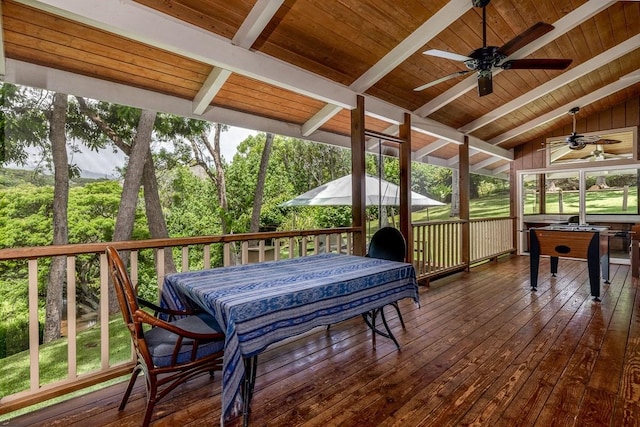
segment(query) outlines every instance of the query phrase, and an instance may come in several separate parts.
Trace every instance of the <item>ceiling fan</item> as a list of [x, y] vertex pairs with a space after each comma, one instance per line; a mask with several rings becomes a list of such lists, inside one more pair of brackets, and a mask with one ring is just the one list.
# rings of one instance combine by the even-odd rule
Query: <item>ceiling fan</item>
[[[585, 148], [587, 144], [596, 144], [600, 145], [620, 143], [620, 140], [602, 138], [597, 135], [584, 136], [576, 133], [576, 114], [580, 111], [580, 107], [573, 107], [568, 112], [572, 117], [573, 121], [572, 132], [564, 141], [553, 141], [549, 144], [545, 144], [545, 147], [552, 147], [561, 144], [566, 144], [571, 150], [581, 150]], [[597, 150], [597, 146], [595, 151], [604, 151], [602, 150]]]
[[473, 7], [482, 7], [483, 46], [475, 50], [466, 56], [451, 52], [434, 49], [426, 50], [424, 54], [463, 62], [468, 69], [456, 72], [418, 87], [413, 91], [420, 91], [450, 79], [465, 75], [473, 71], [477, 71], [478, 91], [479, 96], [484, 96], [493, 93], [492, 80], [493, 68], [501, 68], [505, 70], [514, 69], [539, 69], [562, 70], [568, 67], [572, 61], [571, 59], [515, 59], [501, 62], [507, 57], [555, 28], [551, 24], [540, 22], [535, 24], [502, 46], [487, 46], [486, 37], [486, 7], [491, 0], [472, 0]]

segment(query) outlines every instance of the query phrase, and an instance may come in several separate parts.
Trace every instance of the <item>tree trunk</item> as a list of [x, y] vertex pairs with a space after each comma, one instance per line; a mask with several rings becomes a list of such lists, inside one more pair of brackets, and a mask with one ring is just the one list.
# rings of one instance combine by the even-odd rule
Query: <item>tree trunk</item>
[[[143, 185], [146, 215], [150, 233], [152, 238], [165, 238], [169, 237], [168, 231], [162, 208], [158, 191], [157, 178], [155, 174], [155, 168], [152, 153], [148, 149], [143, 171]], [[165, 248], [165, 264], [164, 268], [166, 273], [171, 273], [176, 272], [176, 269], [173, 257], [172, 248]]]
[[[135, 216], [138, 199], [138, 194], [142, 179], [145, 164], [150, 147], [150, 143], [156, 115], [156, 111], [142, 110], [135, 138], [133, 142], [126, 170], [121, 198], [115, 226], [113, 240], [118, 241], [130, 240], [135, 220]], [[109, 313], [111, 314], [119, 311], [118, 303], [113, 286], [109, 287]]]
[[[66, 116], [68, 103], [66, 94], [55, 93], [53, 99], [53, 107], [50, 122], [50, 137], [55, 181], [53, 207], [53, 245], [64, 245], [68, 243], [68, 222], [67, 217], [69, 181], [69, 168], [66, 147], [66, 137], [65, 132]], [[45, 324], [43, 342], [47, 343], [59, 338], [61, 334], [61, 326], [63, 303], [63, 290], [65, 281], [66, 263], [66, 256], [53, 257], [51, 266], [46, 294], [46, 305]]]
[[254, 233], [259, 231], [260, 215], [264, 191], [264, 187], [270, 154], [273, 142], [274, 135], [270, 133], [267, 133], [264, 147], [262, 153], [261, 162], [260, 162], [255, 193], [255, 197], [253, 203], [252, 214], [249, 231]]
[[452, 185], [451, 202], [450, 217], [454, 217], [459, 216], [460, 212], [460, 201], [459, 180], [459, 176], [456, 170], [452, 170]]
[[606, 182], [606, 176], [602, 175], [596, 177], [596, 181], [595, 185], [597, 185], [600, 189], [604, 189], [609, 188], [609, 186]]

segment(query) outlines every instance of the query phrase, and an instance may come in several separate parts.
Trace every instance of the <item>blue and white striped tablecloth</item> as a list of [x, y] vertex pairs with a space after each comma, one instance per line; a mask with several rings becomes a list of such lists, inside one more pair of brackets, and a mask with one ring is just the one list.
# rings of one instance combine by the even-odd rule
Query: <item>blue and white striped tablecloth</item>
[[407, 297], [420, 302], [414, 267], [410, 264], [365, 257], [329, 253], [285, 260], [172, 274], [165, 277], [161, 298], [162, 306], [173, 308], [184, 308], [195, 304], [213, 315], [225, 331], [226, 337], [222, 384], [222, 422], [240, 411], [242, 404], [240, 388], [245, 372], [243, 357], [253, 357], [271, 344], [307, 331], [317, 326], [333, 324]]

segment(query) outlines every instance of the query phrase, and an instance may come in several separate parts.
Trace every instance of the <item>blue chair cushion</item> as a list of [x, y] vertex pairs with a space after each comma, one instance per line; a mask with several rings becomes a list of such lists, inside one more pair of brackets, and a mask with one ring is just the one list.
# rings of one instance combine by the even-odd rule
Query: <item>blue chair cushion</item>
[[[175, 346], [179, 336], [176, 334], [160, 327], [155, 327], [150, 330], [145, 332], [144, 334], [154, 365], [158, 367], [170, 366], [172, 363], [172, 357]], [[205, 313], [198, 313], [200, 314], [185, 317], [170, 323], [182, 329], [192, 332], [205, 334], [220, 333], [220, 327], [213, 317]], [[200, 343], [196, 355], [196, 359], [204, 357], [223, 350], [224, 346], [224, 340]], [[191, 360], [191, 354], [193, 346], [193, 340], [188, 338], [184, 338], [177, 359], [177, 363], [184, 363]]]

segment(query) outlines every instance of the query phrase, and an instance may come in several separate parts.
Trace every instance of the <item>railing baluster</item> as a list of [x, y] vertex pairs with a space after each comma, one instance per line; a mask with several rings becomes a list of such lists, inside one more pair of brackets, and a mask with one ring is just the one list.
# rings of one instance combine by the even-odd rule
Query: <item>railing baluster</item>
[[186, 245], [181, 248], [182, 267], [182, 271], [184, 272], [189, 271], [189, 247], [190, 246]]
[[29, 314], [29, 343], [30, 365], [30, 387], [31, 391], [36, 391], [39, 387], [39, 332], [38, 309], [38, 259], [28, 259], [28, 282]]
[[211, 245], [209, 244], [205, 244], [203, 250], [204, 266], [203, 264], [204, 269], [210, 269], [211, 267]]
[[67, 343], [68, 370], [68, 379], [75, 379], [77, 376], [77, 339], [76, 306], [76, 286], [75, 263], [75, 256], [68, 256], [67, 259]]
[[106, 253], [100, 253], [100, 306], [99, 304], [100, 313], [99, 318], [100, 322], [100, 341], [101, 369], [105, 370], [109, 368], [109, 315], [108, 268]]
[[275, 238], [273, 239], [274, 251], [274, 260], [280, 260], [281, 257], [280, 252], [281, 248], [280, 246], [280, 242], [281, 242], [279, 238]]
[[166, 270], [165, 267], [165, 253], [164, 248], [157, 248], [155, 252], [156, 259], [157, 282], [159, 294], [161, 294], [163, 286], [164, 278]]

